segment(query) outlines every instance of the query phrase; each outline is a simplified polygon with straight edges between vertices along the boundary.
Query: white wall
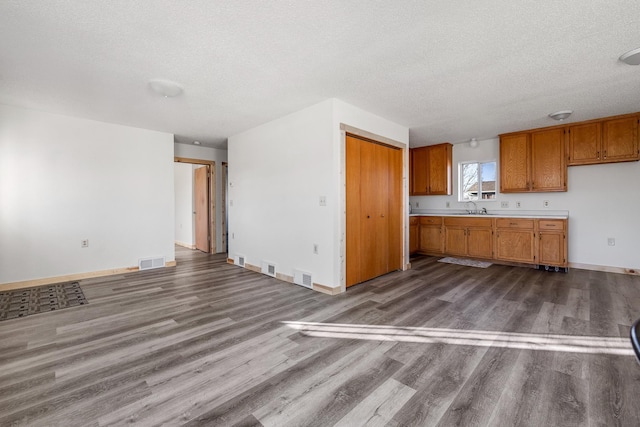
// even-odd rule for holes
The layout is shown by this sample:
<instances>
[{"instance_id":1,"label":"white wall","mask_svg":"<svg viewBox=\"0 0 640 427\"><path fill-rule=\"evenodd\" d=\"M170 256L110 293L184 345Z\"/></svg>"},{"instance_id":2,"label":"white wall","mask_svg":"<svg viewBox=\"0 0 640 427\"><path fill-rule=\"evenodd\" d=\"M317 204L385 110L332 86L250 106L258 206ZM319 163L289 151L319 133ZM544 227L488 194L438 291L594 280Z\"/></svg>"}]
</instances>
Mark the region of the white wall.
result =
<instances>
[{"instance_id":1,"label":"white wall","mask_svg":"<svg viewBox=\"0 0 640 427\"><path fill-rule=\"evenodd\" d=\"M480 208L485 207L490 211L508 211L516 214L525 211L539 211L546 214L552 210L569 212L569 263L639 269L640 265L640 228L637 224L640 208L640 192L637 187L640 182L640 162L599 165L572 166L568 168L568 191L558 193L502 194L498 193L496 202L481 201L477 203ZM425 209L446 209L446 201L450 202L451 209L464 209L464 203L458 203L458 181L457 174L458 162L476 160L495 160L499 162L499 139L479 141L479 148L471 149L467 143L457 144L453 146L454 196L418 196L410 197L415 211L418 202L418 211ZM509 201L509 209L500 209L500 201ZM608 246L607 237L615 237L616 246ZM543 200L548 200L551 204L549 210L543 207ZM521 201L521 209L515 208L516 201Z\"/></svg>"},{"instance_id":2,"label":"white wall","mask_svg":"<svg viewBox=\"0 0 640 427\"><path fill-rule=\"evenodd\" d=\"M330 99L229 138L229 202L234 204L229 209L229 256L244 255L247 263L260 266L264 260L276 263L278 272L289 275L296 269L312 273L314 282L331 287L341 287L341 270L342 220L344 213L342 172L344 161L344 139L340 129L340 122L386 137L408 143L408 129L334 99ZM327 206L319 206L319 196L326 196ZM319 254L313 254L313 244L319 244Z\"/></svg>"},{"instance_id":3,"label":"white wall","mask_svg":"<svg viewBox=\"0 0 640 427\"><path fill-rule=\"evenodd\" d=\"M222 226L222 163L227 161L227 151L208 147L184 144L178 143L174 143L174 156L188 158L211 161L215 162L215 182L216 187L215 192L216 196L215 205L216 216L215 220L216 228L216 253L225 252L226 248L222 244L223 231Z\"/></svg>"},{"instance_id":4,"label":"white wall","mask_svg":"<svg viewBox=\"0 0 640 427\"><path fill-rule=\"evenodd\" d=\"M191 247L195 245L194 231L193 198L193 165L184 163L174 163L174 178L175 200L175 242Z\"/></svg>"},{"instance_id":5,"label":"white wall","mask_svg":"<svg viewBox=\"0 0 640 427\"><path fill-rule=\"evenodd\" d=\"M141 257L165 256L167 261L174 260L174 228L173 136L169 134L0 105L0 283L6 283L136 266ZM89 239L89 248L80 248L81 239Z\"/></svg>"}]
</instances>

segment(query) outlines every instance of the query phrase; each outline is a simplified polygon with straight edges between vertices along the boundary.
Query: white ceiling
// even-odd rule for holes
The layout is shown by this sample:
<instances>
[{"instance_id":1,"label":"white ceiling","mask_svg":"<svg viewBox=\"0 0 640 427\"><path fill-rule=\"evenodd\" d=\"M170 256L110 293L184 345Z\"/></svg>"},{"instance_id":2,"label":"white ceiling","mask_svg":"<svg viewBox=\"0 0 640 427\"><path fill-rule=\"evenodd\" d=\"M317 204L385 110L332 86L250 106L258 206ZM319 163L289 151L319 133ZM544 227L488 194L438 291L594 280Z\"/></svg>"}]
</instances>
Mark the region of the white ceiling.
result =
<instances>
[{"instance_id":1,"label":"white ceiling","mask_svg":"<svg viewBox=\"0 0 640 427\"><path fill-rule=\"evenodd\" d=\"M640 47L640 1L636 0L469 0L465 1L355 0L108 0L1 0L0 5L0 103L174 133L178 142L202 141L205 146L225 147L227 137L323 100L334 97L410 128L412 147L446 141L457 142L494 137L500 133L555 124L546 114L563 109L576 110L567 122L640 111L640 66L629 66L617 61L621 53ZM184 94L177 98L163 98L151 92L146 82L156 77L176 81L184 87Z\"/></svg>"}]
</instances>

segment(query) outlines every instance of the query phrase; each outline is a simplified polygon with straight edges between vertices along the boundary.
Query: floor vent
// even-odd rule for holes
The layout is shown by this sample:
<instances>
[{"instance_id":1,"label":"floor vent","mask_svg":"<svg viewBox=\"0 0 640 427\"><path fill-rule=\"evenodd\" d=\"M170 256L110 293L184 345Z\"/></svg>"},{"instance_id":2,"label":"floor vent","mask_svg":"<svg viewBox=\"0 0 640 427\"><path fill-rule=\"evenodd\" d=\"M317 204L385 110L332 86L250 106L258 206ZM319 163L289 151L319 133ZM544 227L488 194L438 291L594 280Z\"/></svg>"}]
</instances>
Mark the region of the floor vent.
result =
<instances>
[{"instance_id":1,"label":"floor vent","mask_svg":"<svg viewBox=\"0 0 640 427\"><path fill-rule=\"evenodd\" d=\"M274 277L276 277L276 265L273 263L265 261L263 261L261 271L264 274Z\"/></svg>"},{"instance_id":2,"label":"floor vent","mask_svg":"<svg viewBox=\"0 0 640 427\"><path fill-rule=\"evenodd\" d=\"M311 289L312 287L312 277L311 273L303 272L305 271L294 270L294 283L307 288Z\"/></svg>"},{"instance_id":3,"label":"floor vent","mask_svg":"<svg viewBox=\"0 0 640 427\"><path fill-rule=\"evenodd\" d=\"M146 270L164 267L165 265L165 258L163 257L155 257L157 258L152 258L140 259L139 262L139 270Z\"/></svg>"},{"instance_id":4,"label":"floor vent","mask_svg":"<svg viewBox=\"0 0 640 427\"><path fill-rule=\"evenodd\" d=\"M245 256L243 255L236 255L235 264L241 267L244 267L245 265Z\"/></svg>"}]
</instances>

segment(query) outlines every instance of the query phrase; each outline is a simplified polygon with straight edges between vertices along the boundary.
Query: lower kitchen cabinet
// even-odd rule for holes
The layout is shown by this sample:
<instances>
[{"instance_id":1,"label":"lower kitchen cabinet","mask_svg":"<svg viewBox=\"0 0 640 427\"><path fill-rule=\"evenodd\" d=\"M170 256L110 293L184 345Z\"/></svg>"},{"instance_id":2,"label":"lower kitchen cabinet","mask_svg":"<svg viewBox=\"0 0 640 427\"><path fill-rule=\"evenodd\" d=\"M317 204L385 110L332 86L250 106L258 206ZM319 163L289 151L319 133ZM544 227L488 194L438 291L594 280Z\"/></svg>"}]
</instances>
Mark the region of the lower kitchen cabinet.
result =
<instances>
[{"instance_id":1,"label":"lower kitchen cabinet","mask_svg":"<svg viewBox=\"0 0 640 427\"><path fill-rule=\"evenodd\" d=\"M566 267L567 263L566 254L567 250L566 231L566 221L562 220L539 220L539 238L538 243L539 255L537 263L545 266Z\"/></svg>"},{"instance_id":2,"label":"lower kitchen cabinet","mask_svg":"<svg viewBox=\"0 0 640 427\"><path fill-rule=\"evenodd\" d=\"M514 263L534 264L560 268L568 266L567 242L568 220L560 219L499 217L431 216L411 217L411 227L416 227L416 231L412 228L410 232L411 248L418 242L417 252L433 255L445 255L489 259ZM416 232L420 238L414 237Z\"/></svg>"},{"instance_id":3,"label":"lower kitchen cabinet","mask_svg":"<svg viewBox=\"0 0 640 427\"><path fill-rule=\"evenodd\" d=\"M409 250L410 254L417 252L419 248L419 221L418 217L410 217L409 220Z\"/></svg>"},{"instance_id":4,"label":"lower kitchen cabinet","mask_svg":"<svg viewBox=\"0 0 640 427\"><path fill-rule=\"evenodd\" d=\"M433 254L443 254L442 217L427 216L429 217L420 217L419 244L419 249L421 252Z\"/></svg>"},{"instance_id":5,"label":"lower kitchen cabinet","mask_svg":"<svg viewBox=\"0 0 640 427\"><path fill-rule=\"evenodd\" d=\"M444 253L451 255L467 256L479 258L493 258L492 218L480 218L444 217L445 243Z\"/></svg>"},{"instance_id":6,"label":"lower kitchen cabinet","mask_svg":"<svg viewBox=\"0 0 640 427\"><path fill-rule=\"evenodd\" d=\"M536 258L535 251L536 247L535 243L535 219L502 218L497 218L496 223L495 239L496 249L495 258L499 260L524 263L536 263Z\"/></svg>"}]
</instances>

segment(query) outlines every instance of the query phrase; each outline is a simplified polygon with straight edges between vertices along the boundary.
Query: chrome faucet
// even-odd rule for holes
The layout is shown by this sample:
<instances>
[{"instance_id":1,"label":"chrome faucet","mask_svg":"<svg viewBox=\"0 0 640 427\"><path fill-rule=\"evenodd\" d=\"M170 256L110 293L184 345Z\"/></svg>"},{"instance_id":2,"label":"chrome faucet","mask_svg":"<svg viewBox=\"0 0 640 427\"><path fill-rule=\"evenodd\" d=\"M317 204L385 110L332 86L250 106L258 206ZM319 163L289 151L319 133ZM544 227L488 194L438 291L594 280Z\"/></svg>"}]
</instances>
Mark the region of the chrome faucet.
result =
<instances>
[{"instance_id":1,"label":"chrome faucet","mask_svg":"<svg viewBox=\"0 0 640 427\"><path fill-rule=\"evenodd\" d=\"M465 204L465 209L466 209L468 214L477 214L478 212L477 204L475 202L471 201L467 201ZM469 209L469 204L472 204L474 208L475 209Z\"/></svg>"},{"instance_id":2,"label":"chrome faucet","mask_svg":"<svg viewBox=\"0 0 640 427\"><path fill-rule=\"evenodd\" d=\"M487 209L484 206L480 212L480 214L487 215L488 215Z\"/></svg>"}]
</instances>

